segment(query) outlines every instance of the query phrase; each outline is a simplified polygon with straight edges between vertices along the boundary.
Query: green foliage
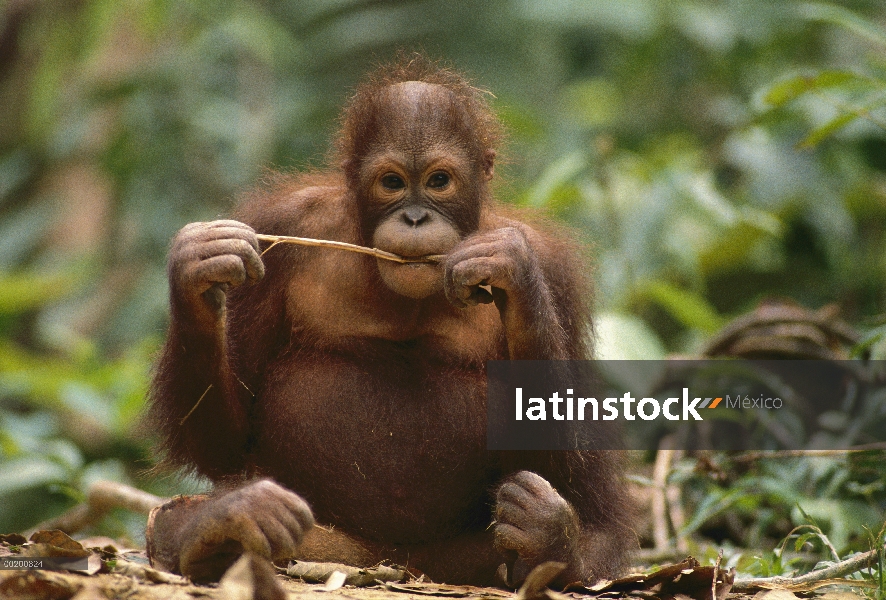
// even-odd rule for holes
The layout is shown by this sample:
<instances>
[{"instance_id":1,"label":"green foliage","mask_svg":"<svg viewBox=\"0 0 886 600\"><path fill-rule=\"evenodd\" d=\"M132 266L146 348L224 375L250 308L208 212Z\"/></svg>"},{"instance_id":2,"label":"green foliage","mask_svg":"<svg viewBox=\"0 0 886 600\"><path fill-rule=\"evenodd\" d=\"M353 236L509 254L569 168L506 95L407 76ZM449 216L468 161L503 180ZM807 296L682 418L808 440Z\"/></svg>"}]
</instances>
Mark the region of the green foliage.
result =
<instances>
[{"instance_id":1,"label":"green foliage","mask_svg":"<svg viewBox=\"0 0 886 600\"><path fill-rule=\"evenodd\" d=\"M865 120L886 132L886 95L886 70L882 61L872 61L870 74L846 70L823 70L809 74L795 75L781 81L770 88L764 97L764 102L774 108L781 108L801 98L814 99L829 105L833 109L825 119L818 118L814 127L799 144L800 148L811 149L858 120ZM823 4L800 5L800 14L808 20L829 22L842 27L882 48L886 48L886 30L842 7Z\"/></svg>"},{"instance_id":2,"label":"green foliage","mask_svg":"<svg viewBox=\"0 0 886 600\"><path fill-rule=\"evenodd\" d=\"M886 494L881 482L883 451L870 451L853 454L837 454L788 458L775 456L771 458L760 457L749 465L731 463L729 457L721 454L708 473L698 473L694 459L677 464L671 480L680 484L694 508L684 527L683 534L697 532L716 539L728 539L740 547L761 549L776 548L773 552L762 552L746 568L756 576L782 575L793 569L810 568L822 560L834 560L856 551L868 551L871 547L871 536L865 532L879 531L883 525L882 507ZM710 476L729 473L724 478Z\"/></svg>"},{"instance_id":3,"label":"green foliage","mask_svg":"<svg viewBox=\"0 0 886 600\"><path fill-rule=\"evenodd\" d=\"M882 600L886 595L886 524L875 534L869 532L870 546L877 549L877 562L863 576L868 579L872 580L876 584L875 593L875 599Z\"/></svg>"},{"instance_id":4,"label":"green foliage","mask_svg":"<svg viewBox=\"0 0 886 600\"><path fill-rule=\"evenodd\" d=\"M827 22L841 26L866 39L878 45L883 49L886 49L886 29L878 26L871 21L843 7L830 4L810 3L800 5L800 14L805 18L810 20Z\"/></svg>"},{"instance_id":5,"label":"green foliage","mask_svg":"<svg viewBox=\"0 0 886 600\"><path fill-rule=\"evenodd\" d=\"M754 561L745 569L753 576L762 577L789 576L809 571L813 567L817 569L823 569L834 565L842 560L848 560L861 553L852 552L842 556L838 553L826 535L816 525L803 525L795 528L782 542L778 548L754 557ZM870 567L849 575L848 579L874 584L863 588L867 595L878 600L882 599L886 590L884 585L884 531L886 526L883 526L876 535L869 535L869 547L876 550L877 560ZM826 548L832 558L812 563L808 551L815 546Z\"/></svg>"},{"instance_id":6,"label":"green foliage","mask_svg":"<svg viewBox=\"0 0 886 600\"><path fill-rule=\"evenodd\" d=\"M0 467L0 531L21 530L83 499L82 493L91 481L101 478L132 482L137 473L150 465L140 443L134 439L132 427L141 412L147 387L147 365L156 342L143 344L113 361L99 358L93 349L81 348L78 355L52 357L35 354L6 339L0 347ZM131 539L139 536L137 528L128 532Z\"/></svg>"}]
</instances>

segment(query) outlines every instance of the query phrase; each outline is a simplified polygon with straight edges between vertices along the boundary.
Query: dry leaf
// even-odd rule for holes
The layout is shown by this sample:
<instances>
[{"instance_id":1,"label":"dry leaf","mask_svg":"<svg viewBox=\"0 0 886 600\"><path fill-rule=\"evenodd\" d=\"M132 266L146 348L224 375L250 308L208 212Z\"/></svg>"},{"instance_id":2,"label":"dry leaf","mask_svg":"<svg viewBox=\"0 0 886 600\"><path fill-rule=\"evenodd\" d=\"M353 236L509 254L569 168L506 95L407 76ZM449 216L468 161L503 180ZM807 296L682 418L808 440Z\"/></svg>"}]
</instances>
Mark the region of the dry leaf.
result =
<instances>
[{"instance_id":1,"label":"dry leaf","mask_svg":"<svg viewBox=\"0 0 886 600\"><path fill-rule=\"evenodd\" d=\"M345 585L361 587L374 585L378 582L397 582L406 580L409 576L408 572L404 569L380 565L370 568L355 567L338 563L319 563L299 561L292 563L286 570L286 574L291 577L299 578L308 583L325 583L334 571L340 571L346 575Z\"/></svg>"},{"instance_id":2,"label":"dry leaf","mask_svg":"<svg viewBox=\"0 0 886 600\"><path fill-rule=\"evenodd\" d=\"M547 589L547 586L559 575L566 569L567 565L561 562L545 562L535 567L527 576L523 584L520 588L517 594L517 600L555 600L555 598L562 598L562 595Z\"/></svg>"},{"instance_id":3,"label":"dry leaf","mask_svg":"<svg viewBox=\"0 0 886 600\"><path fill-rule=\"evenodd\" d=\"M229 600L286 600L288 596L281 583L276 579L276 575L273 567L269 561L251 553L245 553L228 569L219 582L219 589L223 597Z\"/></svg>"},{"instance_id":4,"label":"dry leaf","mask_svg":"<svg viewBox=\"0 0 886 600\"><path fill-rule=\"evenodd\" d=\"M386 583L385 588L390 591L429 596L454 597L496 598L515 598L513 593L491 588L414 582L415 583Z\"/></svg>"},{"instance_id":5,"label":"dry leaf","mask_svg":"<svg viewBox=\"0 0 886 600\"><path fill-rule=\"evenodd\" d=\"M17 533L11 533L9 534L0 534L0 543L5 543L11 545L22 545L27 542L27 538Z\"/></svg>"},{"instance_id":6,"label":"dry leaf","mask_svg":"<svg viewBox=\"0 0 886 600\"><path fill-rule=\"evenodd\" d=\"M336 570L331 573L324 586L320 591L328 592L337 590L344 586L347 576L346 574L341 571Z\"/></svg>"},{"instance_id":7,"label":"dry leaf","mask_svg":"<svg viewBox=\"0 0 886 600\"><path fill-rule=\"evenodd\" d=\"M82 539L76 540L82 547L89 549L96 548L108 553L118 553L126 550L119 550L124 547L114 539L104 536L95 536Z\"/></svg>"},{"instance_id":8,"label":"dry leaf","mask_svg":"<svg viewBox=\"0 0 886 600\"><path fill-rule=\"evenodd\" d=\"M612 581L598 582L589 588L579 583L567 586L566 591L598 596L604 594L632 594L650 598L670 599L680 596L686 596L694 600L711 600L711 588L716 572L716 600L723 600L732 588L736 570L717 569L713 566L702 566L692 556L681 562L664 566L651 574L633 574Z\"/></svg>"},{"instance_id":9,"label":"dry leaf","mask_svg":"<svg viewBox=\"0 0 886 600\"><path fill-rule=\"evenodd\" d=\"M772 590L762 591L754 595L752 600L797 600L797 596L793 593L787 590L781 589L774 589Z\"/></svg>"},{"instance_id":10,"label":"dry leaf","mask_svg":"<svg viewBox=\"0 0 886 600\"><path fill-rule=\"evenodd\" d=\"M113 573L155 583L161 583L182 585L186 585L190 584L189 580L181 576L158 570L141 563L118 558Z\"/></svg>"},{"instance_id":11,"label":"dry leaf","mask_svg":"<svg viewBox=\"0 0 886 600\"><path fill-rule=\"evenodd\" d=\"M439 596L446 597L466 597L471 595L471 591L462 586L431 585L427 584L409 584L387 583L385 589L392 591L421 595Z\"/></svg>"},{"instance_id":12,"label":"dry leaf","mask_svg":"<svg viewBox=\"0 0 886 600\"><path fill-rule=\"evenodd\" d=\"M50 571L16 571L0 572L0 598L15 598L19 600L68 600L83 588L82 583L74 582L58 573Z\"/></svg>"},{"instance_id":13,"label":"dry leaf","mask_svg":"<svg viewBox=\"0 0 886 600\"><path fill-rule=\"evenodd\" d=\"M21 556L38 557L36 556L53 557L78 558L87 557L92 553L60 530L43 530L34 533L30 538L30 543L23 547Z\"/></svg>"},{"instance_id":14,"label":"dry leaf","mask_svg":"<svg viewBox=\"0 0 886 600\"><path fill-rule=\"evenodd\" d=\"M78 592L69 600L107 600L108 596L103 591L102 587L93 581L91 581Z\"/></svg>"}]
</instances>

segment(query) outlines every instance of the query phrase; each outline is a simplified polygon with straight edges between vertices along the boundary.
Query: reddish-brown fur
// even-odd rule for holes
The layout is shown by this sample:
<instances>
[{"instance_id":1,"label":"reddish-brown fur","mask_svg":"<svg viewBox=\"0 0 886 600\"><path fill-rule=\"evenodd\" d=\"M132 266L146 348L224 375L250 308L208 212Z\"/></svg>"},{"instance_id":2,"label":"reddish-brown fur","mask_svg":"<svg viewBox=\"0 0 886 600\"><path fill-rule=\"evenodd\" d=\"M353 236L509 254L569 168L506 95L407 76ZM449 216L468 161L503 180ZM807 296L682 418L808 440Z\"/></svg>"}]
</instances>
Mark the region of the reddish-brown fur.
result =
<instances>
[{"instance_id":1,"label":"reddish-brown fur","mask_svg":"<svg viewBox=\"0 0 886 600\"><path fill-rule=\"evenodd\" d=\"M442 207L464 240L453 253L482 233L495 248L504 232L527 243L534 256L518 291L508 296L493 289L496 302L457 309L442 290L419 300L395 293L380 279L377 259L339 250L278 245L262 256L266 274L256 283L231 288L216 312L200 313L175 284L173 256L169 267L173 281L170 335L157 367L151 394L151 419L164 438L161 445L170 464L187 467L234 488L257 477L269 477L308 502L317 521L335 530L310 529L298 547L298 557L367 565L386 558L416 567L436 580L490 584L499 564L518 555L489 525L505 501L495 487L522 470L539 474L558 491L540 498L564 497L568 505L553 508L542 502L529 508L561 529L569 524L570 504L580 525L579 559L566 578L612 576L622 568L629 543L627 502L616 459L607 453L553 452L490 452L486 450L485 361L527 358L571 359L588 357L590 295L583 276L584 268L572 244L501 215L487 188L499 130L480 93L455 74L417 58L386 69L359 89L345 113L338 148L342 170L308 176L278 176L239 205L235 218L261 233L319 238L369 245L375 227L384 219L364 181L367 163L386 160L383 153L411 135L420 149L441 146L461 169L458 189L472 202ZM204 519L212 529L212 512L196 501L158 512L149 532L149 549L156 564L176 570L183 541L175 531ZM446 100L431 99L430 108L444 106L447 114L421 113L394 122L396 101L386 99L394 84L413 81L438 84ZM530 544L518 553L530 566L536 559L557 558L557 552Z\"/></svg>"}]
</instances>

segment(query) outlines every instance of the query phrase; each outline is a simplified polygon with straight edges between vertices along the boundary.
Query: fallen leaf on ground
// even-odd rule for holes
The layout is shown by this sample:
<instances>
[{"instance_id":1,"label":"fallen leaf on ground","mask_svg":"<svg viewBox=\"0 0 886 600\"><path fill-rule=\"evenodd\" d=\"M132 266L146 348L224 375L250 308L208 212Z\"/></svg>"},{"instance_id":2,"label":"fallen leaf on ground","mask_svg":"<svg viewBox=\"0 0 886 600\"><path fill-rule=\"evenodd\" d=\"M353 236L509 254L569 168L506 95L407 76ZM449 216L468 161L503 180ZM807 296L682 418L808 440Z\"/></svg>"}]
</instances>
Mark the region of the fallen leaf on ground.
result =
<instances>
[{"instance_id":1,"label":"fallen leaf on ground","mask_svg":"<svg viewBox=\"0 0 886 600\"><path fill-rule=\"evenodd\" d=\"M64 577L62 574L50 571L9 571L4 573L0 572L0 598L14 598L18 600L68 600L83 588L83 583Z\"/></svg>"},{"instance_id":2,"label":"fallen leaf on ground","mask_svg":"<svg viewBox=\"0 0 886 600\"><path fill-rule=\"evenodd\" d=\"M141 563L118 559L113 569L113 573L127 576L154 583L160 583L184 585L190 585L190 581L182 576L158 570Z\"/></svg>"},{"instance_id":3,"label":"fallen leaf on ground","mask_svg":"<svg viewBox=\"0 0 886 600\"><path fill-rule=\"evenodd\" d=\"M25 556L47 556L60 557L81 558L89 556L91 552L83 547L80 543L76 541L60 530L43 530L34 533L30 538L31 543L26 545L21 553Z\"/></svg>"},{"instance_id":4,"label":"fallen leaf on ground","mask_svg":"<svg viewBox=\"0 0 886 600\"><path fill-rule=\"evenodd\" d=\"M0 543L5 543L11 545L21 545L27 542L27 538L17 533L11 533L9 534L0 534Z\"/></svg>"},{"instance_id":5,"label":"fallen leaf on ground","mask_svg":"<svg viewBox=\"0 0 886 600\"><path fill-rule=\"evenodd\" d=\"M341 571L336 570L330 575L321 591L327 592L334 591L341 588L345 583L347 575Z\"/></svg>"},{"instance_id":6,"label":"fallen leaf on ground","mask_svg":"<svg viewBox=\"0 0 886 600\"><path fill-rule=\"evenodd\" d=\"M219 588L223 597L229 600L286 600L288 596L284 588L276 578L276 574L272 565L269 561L251 553L245 553L228 569L219 582Z\"/></svg>"},{"instance_id":7,"label":"fallen leaf on ground","mask_svg":"<svg viewBox=\"0 0 886 600\"><path fill-rule=\"evenodd\" d=\"M286 570L286 574L291 577L299 578L306 582L313 583L325 583L335 571L343 572L346 576L344 584L361 587L374 585L378 582L397 582L407 580L410 575L405 569L383 565L370 568L362 568L336 563L319 563L298 561L291 564Z\"/></svg>"},{"instance_id":8,"label":"fallen leaf on ground","mask_svg":"<svg viewBox=\"0 0 886 600\"><path fill-rule=\"evenodd\" d=\"M561 573L566 569L567 565L561 562L545 562L535 567L527 576L523 584L518 591L517 596L517 600L558 600L564 596L547 588L548 585Z\"/></svg>"},{"instance_id":9,"label":"fallen leaf on ground","mask_svg":"<svg viewBox=\"0 0 886 600\"><path fill-rule=\"evenodd\" d=\"M640 595L646 598L659 598L663 600L679 596L685 596L693 600L723 600L731 589L735 576L735 569L728 570L711 566L702 566L694 557L689 557L682 562L664 566L651 574L632 574L618 579L599 582L589 587L579 583L569 585L564 591L568 592L601 596ZM712 599L711 590L716 578L716 599Z\"/></svg>"},{"instance_id":10,"label":"fallen leaf on ground","mask_svg":"<svg viewBox=\"0 0 886 600\"><path fill-rule=\"evenodd\" d=\"M797 600L798 597L790 591L781 589L777 589L775 590L770 590L759 592L753 596L752 600Z\"/></svg>"}]
</instances>

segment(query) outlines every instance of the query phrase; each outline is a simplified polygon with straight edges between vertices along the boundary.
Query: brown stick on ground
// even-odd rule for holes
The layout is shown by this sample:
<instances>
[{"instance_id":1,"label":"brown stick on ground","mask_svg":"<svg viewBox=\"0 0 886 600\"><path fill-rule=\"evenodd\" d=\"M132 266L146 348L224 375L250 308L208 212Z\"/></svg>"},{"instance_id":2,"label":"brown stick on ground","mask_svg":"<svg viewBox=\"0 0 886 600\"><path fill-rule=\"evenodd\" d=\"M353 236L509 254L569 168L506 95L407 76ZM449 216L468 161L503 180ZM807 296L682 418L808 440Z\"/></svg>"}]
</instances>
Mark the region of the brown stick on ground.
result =
<instances>
[{"instance_id":1,"label":"brown stick on ground","mask_svg":"<svg viewBox=\"0 0 886 600\"><path fill-rule=\"evenodd\" d=\"M299 237L257 234L257 240L273 243L261 253L263 254L279 243L287 243L308 246L335 248L374 256L378 258L400 263L440 263L445 255L429 255L417 257L405 257L375 248L370 248L344 242Z\"/></svg>"},{"instance_id":2,"label":"brown stick on ground","mask_svg":"<svg viewBox=\"0 0 886 600\"><path fill-rule=\"evenodd\" d=\"M167 499L158 497L133 487L117 482L100 480L93 483L89 488L86 501L72 508L63 514L38 524L27 532L28 536L35 531L50 529L59 529L69 534L75 533L99 521L102 517L115 508L122 508L130 511L147 515L151 509L164 503Z\"/></svg>"},{"instance_id":3,"label":"brown stick on ground","mask_svg":"<svg viewBox=\"0 0 886 600\"><path fill-rule=\"evenodd\" d=\"M762 589L785 589L800 588L824 581L835 584L834 579L841 578L871 566L877 562L881 548L875 548L871 550L825 568L817 570L795 577L785 577L781 576L761 578L740 579L735 581L731 591L745 593L753 590ZM839 580L848 585L857 585L865 582L855 580Z\"/></svg>"}]
</instances>

